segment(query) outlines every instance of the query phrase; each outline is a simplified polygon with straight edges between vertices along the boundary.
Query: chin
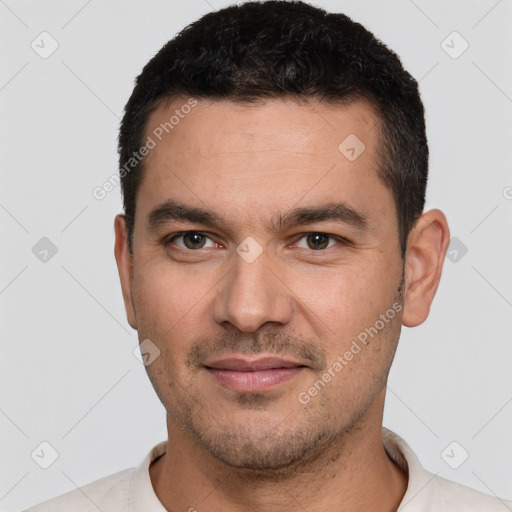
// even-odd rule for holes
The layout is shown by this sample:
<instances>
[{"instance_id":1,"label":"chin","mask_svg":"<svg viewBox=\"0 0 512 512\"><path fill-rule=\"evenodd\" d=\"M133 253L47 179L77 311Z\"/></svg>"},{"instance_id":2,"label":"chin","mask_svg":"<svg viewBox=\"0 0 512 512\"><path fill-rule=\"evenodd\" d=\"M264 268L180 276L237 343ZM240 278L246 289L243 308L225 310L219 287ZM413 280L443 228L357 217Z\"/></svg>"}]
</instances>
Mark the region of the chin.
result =
<instances>
[{"instance_id":1,"label":"chin","mask_svg":"<svg viewBox=\"0 0 512 512\"><path fill-rule=\"evenodd\" d=\"M216 460L231 468L256 472L263 472L284 470L294 466L308 455L312 455L325 441L328 436L325 432L314 431L310 428L306 428L301 431L295 425L295 431L286 430L281 424L274 425L268 421L263 425L243 425L236 427L232 425L217 432L196 432L204 449Z\"/></svg>"}]
</instances>

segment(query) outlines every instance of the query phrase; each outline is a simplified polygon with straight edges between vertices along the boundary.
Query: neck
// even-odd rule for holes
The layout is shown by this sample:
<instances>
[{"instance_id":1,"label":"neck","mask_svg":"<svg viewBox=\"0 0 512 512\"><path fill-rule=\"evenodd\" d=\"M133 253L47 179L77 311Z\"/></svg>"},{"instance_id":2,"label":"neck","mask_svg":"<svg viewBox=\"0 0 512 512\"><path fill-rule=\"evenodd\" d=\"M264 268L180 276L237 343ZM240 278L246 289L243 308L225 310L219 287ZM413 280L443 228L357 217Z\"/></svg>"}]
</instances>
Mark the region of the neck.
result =
<instances>
[{"instance_id":1,"label":"neck","mask_svg":"<svg viewBox=\"0 0 512 512\"><path fill-rule=\"evenodd\" d=\"M327 446L318 447L317 453L311 453L292 466L279 470L260 472L229 467L215 459L172 420L168 419L169 440L167 453L150 466L150 474L153 487L159 499L168 511L180 510L218 512L249 510L256 512L285 512L303 509L309 512L352 512L363 510L396 511L407 488L407 475L388 456L382 443L382 418L383 400L381 404L375 403L354 428L341 434Z\"/></svg>"}]
</instances>

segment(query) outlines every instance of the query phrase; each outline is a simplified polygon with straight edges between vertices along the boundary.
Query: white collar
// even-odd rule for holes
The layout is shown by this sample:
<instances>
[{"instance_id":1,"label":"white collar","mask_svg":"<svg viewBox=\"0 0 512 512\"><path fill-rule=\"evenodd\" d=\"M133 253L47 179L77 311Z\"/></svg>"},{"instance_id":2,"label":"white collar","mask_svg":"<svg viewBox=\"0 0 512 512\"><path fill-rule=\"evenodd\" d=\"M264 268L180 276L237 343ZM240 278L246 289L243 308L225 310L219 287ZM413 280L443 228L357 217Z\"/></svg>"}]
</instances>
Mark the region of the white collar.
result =
<instances>
[{"instance_id":1,"label":"white collar","mask_svg":"<svg viewBox=\"0 0 512 512\"><path fill-rule=\"evenodd\" d=\"M415 454L406 442L395 433L383 427L382 432L383 443L386 451L390 457L408 476L408 484L406 492L397 511L400 512L437 476L424 470ZM135 512L167 512L158 498L152 486L149 470L150 464L159 457L167 452L167 439L154 446L134 472L130 485L130 493L133 501L131 506Z\"/></svg>"}]
</instances>

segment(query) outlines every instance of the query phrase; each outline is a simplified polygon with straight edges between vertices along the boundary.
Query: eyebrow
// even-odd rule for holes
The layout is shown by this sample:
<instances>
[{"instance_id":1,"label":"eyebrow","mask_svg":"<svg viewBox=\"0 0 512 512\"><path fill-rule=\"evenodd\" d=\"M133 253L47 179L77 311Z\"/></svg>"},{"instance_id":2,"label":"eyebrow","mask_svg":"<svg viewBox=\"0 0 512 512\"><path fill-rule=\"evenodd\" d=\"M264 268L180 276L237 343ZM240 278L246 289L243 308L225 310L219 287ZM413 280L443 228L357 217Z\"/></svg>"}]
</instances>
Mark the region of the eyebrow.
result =
<instances>
[{"instance_id":1,"label":"eyebrow","mask_svg":"<svg viewBox=\"0 0 512 512\"><path fill-rule=\"evenodd\" d=\"M363 231L369 230L369 222L366 216L352 207L347 202L340 202L296 208L284 214L280 214L270 222L269 227L271 231L277 231L301 225L325 221L334 221L352 226ZM227 228L228 224L222 215L214 211L186 204L173 199L169 199L151 211L146 218L150 230L156 230L158 227L174 221L178 221L204 225L213 228Z\"/></svg>"}]
</instances>

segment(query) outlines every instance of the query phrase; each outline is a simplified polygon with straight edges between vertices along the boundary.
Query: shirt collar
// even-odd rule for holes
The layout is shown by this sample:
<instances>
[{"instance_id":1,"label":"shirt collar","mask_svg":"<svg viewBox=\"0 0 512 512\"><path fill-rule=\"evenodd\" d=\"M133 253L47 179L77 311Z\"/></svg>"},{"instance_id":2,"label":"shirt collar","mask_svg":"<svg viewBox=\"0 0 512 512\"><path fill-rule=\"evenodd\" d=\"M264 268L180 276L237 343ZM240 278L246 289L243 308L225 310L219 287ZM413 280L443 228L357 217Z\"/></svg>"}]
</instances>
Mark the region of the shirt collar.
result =
<instances>
[{"instance_id":1,"label":"shirt collar","mask_svg":"<svg viewBox=\"0 0 512 512\"><path fill-rule=\"evenodd\" d=\"M434 479L437 475L430 473L423 468L419 460L408 444L399 436L391 431L383 427L382 432L383 443L386 451L391 459L408 475L408 482L407 489L396 512L408 512L409 510L417 512L422 512L418 507L421 503L421 500L414 500ZM408 505L414 501L413 508Z\"/></svg>"},{"instance_id":2,"label":"shirt collar","mask_svg":"<svg viewBox=\"0 0 512 512\"><path fill-rule=\"evenodd\" d=\"M436 476L424 470L415 454L406 442L396 434L383 427L382 432L383 443L386 451L391 459L408 475L408 486L397 512L407 512L409 503L413 501L416 497ZM142 462L136 469L132 477L131 488L132 508L134 512L167 512L158 498L153 488L149 471L150 464L167 451L167 441L162 441L151 449Z\"/></svg>"},{"instance_id":3,"label":"shirt collar","mask_svg":"<svg viewBox=\"0 0 512 512\"><path fill-rule=\"evenodd\" d=\"M149 468L151 463L167 451L167 440L161 442L152 448L141 463L136 469L132 478L130 491L132 503L132 510L135 512L167 512L158 498L153 488L150 476Z\"/></svg>"}]
</instances>

